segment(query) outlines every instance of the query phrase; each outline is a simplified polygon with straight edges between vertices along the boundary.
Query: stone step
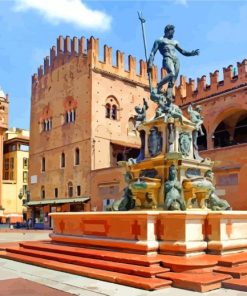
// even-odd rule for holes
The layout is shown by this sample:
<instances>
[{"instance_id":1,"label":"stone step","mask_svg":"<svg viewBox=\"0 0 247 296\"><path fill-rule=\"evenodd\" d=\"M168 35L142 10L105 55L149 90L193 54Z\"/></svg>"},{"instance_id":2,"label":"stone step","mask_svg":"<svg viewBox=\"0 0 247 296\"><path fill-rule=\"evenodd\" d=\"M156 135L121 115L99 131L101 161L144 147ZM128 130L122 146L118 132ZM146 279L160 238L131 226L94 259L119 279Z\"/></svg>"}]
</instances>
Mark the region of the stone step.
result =
<instances>
[{"instance_id":1,"label":"stone step","mask_svg":"<svg viewBox=\"0 0 247 296\"><path fill-rule=\"evenodd\" d=\"M155 278L145 278L138 276L134 275L130 275L117 272L102 270L95 268L81 266L50 260L34 257L26 256L28 255L16 254L7 252L1 255L1 257L12 260L23 262L29 264L36 265L42 267L73 274L79 275L96 279L115 283L119 284L152 291L161 288L170 287L172 282L170 280Z\"/></svg>"},{"instance_id":2,"label":"stone step","mask_svg":"<svg viewBox=\"0 0 247 296\"><path fill-rule=\"evenodd\" d=\"M222 283L222 285L224 288L237 290L242 291L246 291L247 293L247 277L242 277L244 278L236 279L237 278L227 280Z\"/></svg>"},{"instance_id":3,"label":"stone step","mask_svg":"<svg viewBox=\"0 0 247 296\"><path fill-rule=\"evenodd\" d=\"M53 252L57 254L59 253L63 254L79 256L80 257L100 259L107 261L119 262L123 263L140 265L145 266L157 265L158 267L160 264L160 260L158 255L150 256L142 255L138 254L128 253L114 251L110 251L99 249L93 249L80 247L72 245L57 244L49 242L50 241L44 242L36 241L38 242L24 242L20 243L20 247L36 250Z\"/></svg>"},{"instance_id":4,"label":"stone step","mask_svg":"<svg viewBox=\"0 0 247 296\"><path fill-rule=\"evenodd\" d=\"M201 255L190 257L179 256L167 255L161 255L159 256L161 263L162 266L169 268L174 272L183 272L196 269L197 269L202 271L210 268L212 272L213 267L217 265L219 257L220 256L211 255L203 254L205 255Z\"/></svg>"},{"instance_id":5,"label":"stone step","mask_svg":"<svg viewBox=\"0 0 247 296\"><path fill-rule=\"evenodd\" d=\"M238 253L230 255L226 255L220 258L218 262L218 265L222 266L226 266L230 267L239 265L246 264L247 266L247 252L242 252L244 253Z\"/></svg>"},{"instance_id":6,"label":"stone step","mask_svg":"<svg viewBox=\"0 0 247 296\"><path fill-rule=\"evenodd\" d=\"M215 273L211 272L203 273L199 273L195 272L195 273L190 272L190 273L183 272L179 273L168 272L163 274L158 274L157 277L165 279L170 280L173 282L172 286L183 289L196 291L199 292L205 292L221 288L222 281L226 280L231 278L231 276L223 274Z\"/></svg>"},{"instance_id":7,"label":"stone step","mask_svg":"<svg viewBox=\"0 0 247 296\"><path fill-rule=\"evenodd\" d=\"M214 271L220 273L228 274L232 276L234 278L240 278L247 275L247 265L240 265L238 266L228 267L222 266L218 266L214 268Z\"/></svg>"},{"instance_id":8,"label":"stone step","mask_svg":"<svg viewBox=\"0 0 247 296\"><path fill-rule=\"evenodd\" d=\"M168 272L169 269L158 266L152 266L148 267L116 262L107 261L99 259L89 258L85 258L64 254L58 254L51 252L28 249L22 247L18 248L6 248L6 252L24 255L36 258L41 258L49 260L56 260L56 261L70 264L101 269L103 270L114 271L127 274L131 274L144 277L155 277L155 275L159 273Z\"/></svg>"}]
</instances>

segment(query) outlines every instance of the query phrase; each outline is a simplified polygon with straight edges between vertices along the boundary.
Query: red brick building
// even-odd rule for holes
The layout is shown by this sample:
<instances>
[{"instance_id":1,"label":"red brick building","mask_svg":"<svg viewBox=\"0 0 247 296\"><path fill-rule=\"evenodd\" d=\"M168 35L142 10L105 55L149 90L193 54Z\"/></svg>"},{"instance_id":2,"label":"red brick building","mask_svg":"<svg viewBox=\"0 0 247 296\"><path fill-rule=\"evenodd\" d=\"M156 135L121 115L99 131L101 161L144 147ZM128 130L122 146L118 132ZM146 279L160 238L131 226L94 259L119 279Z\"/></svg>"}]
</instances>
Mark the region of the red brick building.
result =
<instances>
[{"instance_id":1,"label":"red brick building","mask_svg":"<svg viewBox=\"0 0 247 296\"><path fill-rule=\"evenodd\" d=\"M229 66L223 69L223 80L219 81L219 72L217 69L214 73L210 73L210 83L206 84L206 76L203 76L197 80L197 86L195 89L195 81L191 79L187 82L185 77L181 76L180 83L176 89L176 103L181 106L183 110L187 110L189 103L199 104L203 107L204 129L205 136L199 137L199 145L202 157L208 157L215 161L214 171L216 178L216 185L219 195L227 199L235 210L247 210L247 183L245 179L247 175L247 60L243 60L241 63L237 63L237 67Z\"/></svg>"},{"instance_id":2,"label":"red brick building","mask_svg":"<svg viewBox=\"0 0 247 296\"><path fill-rule=\"evenodd\" d=\"M113 61L112 49L106 46L102 47L104 54L103 60L100 60L99 40L92 37L88 40L66 37L59 37L57 41L57 47L53 46L50 51L50 56L45 58L44 65L39 67L38 73L32 76L32 92L31 107L29 184L30 196L29 206L32 212L33 220L42 227L49 227L49 220L48 213L55 211L68 211L101 210L114 199L120 199L124 185L123 169L117 168L117 161L124 160L139 155L140 140L134 125L135 106L143 103L143 97L149 101L148 118L153 117L155 105L149 99L149 93L146 65L142 60L137 71L136 58L128 56L128 65L125 64L124 54L118 50L116 54L116 61ZM158 76L154 69L153 78Z\"/></svg>"},{"instance_id":3,"label":"red brick building","mask_svg":"<svg viewBox=\"0 0 247 296\"><path fill-rule=\"evenodd\" d=\"M113 200L121 197L125 185L122 168L117 167L117 161L137 156L140 145L138 134L133 124L134 106L142 104L143 98L147 99L150 106L147 115L148 119L154 116L156 105L150 101L145 62L141 61L137 71L136 59L129 55L126 66L123 52L116 50L116 61L113 61L112 49L105 45L103 49L103 60L100 59L99 40L92 37L88 40L60 36L57 41L57 47L53 46L50 51L50 56L44 59L44 66L40 66L37 73L32 76L32 84L29 184L30 196L29 204L33 216L33 220L45 227L49 227L48 212L59 211L103 210ZM186 81L185 77L181 77L180 85L176 88L176 102L186 112L189 103L202 104L203 110L205 136L199 138L199 144L202 156L211 158L215 163L216 183L219 195L227 199L235 209L247 209L246 197L247 185L245 181L246 166L247 120L247 61L238 64L236 74L231 66L223 69L224 79L219 82L219 71L210 74L210 84L206 85L206 77L198 78L197 89L193 80ZM154 68L152 74L154 85L157 80L157 69Z\"/></svg>"}]
</instances>

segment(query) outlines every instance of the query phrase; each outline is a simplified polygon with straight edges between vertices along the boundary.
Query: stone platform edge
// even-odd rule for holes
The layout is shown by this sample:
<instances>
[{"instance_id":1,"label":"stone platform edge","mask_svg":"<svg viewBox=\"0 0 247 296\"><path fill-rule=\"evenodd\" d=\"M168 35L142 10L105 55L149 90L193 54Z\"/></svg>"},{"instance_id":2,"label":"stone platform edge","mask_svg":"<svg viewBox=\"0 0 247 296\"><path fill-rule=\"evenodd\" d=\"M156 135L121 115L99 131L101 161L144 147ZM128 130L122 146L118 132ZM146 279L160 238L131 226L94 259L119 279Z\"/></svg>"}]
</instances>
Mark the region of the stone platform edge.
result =
<instances>
[{"instance_id":1,"label":"stone platform edge","mask_svg":"<svg viewBox=\"0 0 247 296\"><path fill-rule=\"evenodd\" d=\"M101 247L107 249L130 250L134 252L146 254L156 253L186 255L195 255L201 253L223 254L227 252L240 252L247 249L247 211L225 211L215 212L204 210L188 210L183 212L177 211L140 211L118 212L81 212L51 213L54 227L53 231L50 235L51 239L56 242L71 243L95 247Z\"/></svg>"}]
</instances>

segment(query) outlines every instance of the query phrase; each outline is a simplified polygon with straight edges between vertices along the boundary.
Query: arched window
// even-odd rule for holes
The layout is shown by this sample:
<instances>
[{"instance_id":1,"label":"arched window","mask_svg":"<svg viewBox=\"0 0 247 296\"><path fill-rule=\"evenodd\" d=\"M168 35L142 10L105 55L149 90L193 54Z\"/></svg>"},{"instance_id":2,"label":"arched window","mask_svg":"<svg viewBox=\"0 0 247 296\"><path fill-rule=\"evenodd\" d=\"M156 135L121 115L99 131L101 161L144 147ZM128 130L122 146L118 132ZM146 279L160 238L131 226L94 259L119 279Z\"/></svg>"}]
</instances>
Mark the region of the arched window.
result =
<instances>
[{"instance_id":1,"label":"arched window","mask_svg":"<svg viewBox=\"0 0 247 296\"><path fill-rule=\"evenodd\" d=\"M51 130L52 128L52 111L49 104L43 108L41 115L40 113L40 119L39 123L40 127L40 132L46 132Z\"/></svg>"},{"instance_id":2,"label":"arched window","mask_svg":"<svg viewBox=\"0 0 247 296\"><path fill-rule=\"evenodd\" d=\"M79 165L80 163L80 152L79 148L76 148L75 151L75 165Z\"/></svg>"},{"instance_id":3,"label":"arched window","mask_svg":"<svg viewBox=\"0 0 247 296\"><path fill-rule=\"evenodd\" d=\"M74 183L70 182L68 184L68 197L73 197L73 184Z\"/></svg>"},{"instance_id":4,"label":"arched window","mask_svg":"<svg viewBox=\"0 0 247 296\"><path fill-rule=\"evenodd\" d=\"M74 96L67 96L64 101L64 118L63 123L66 124L73 122L75 122L76 118L76 111L78 103L73 97Z\"/></svg>"},{"instance_id":5,"label":"arched window","mask_svg":"<svg viewBox=\"0 0 247 296\"><path fill-rule=\"evenodd\" d=\"M66 110L65 117L65 123L75 122L76 118L76 109L72 109L67 111Z\"/></svg>"},{"instance_id":6,"label":"arched window","mask_svg":"<svg viewBox=\"0 0 247 296\"><path fill-rule=\"evenodd\" d=\"M247 111L242 109L234 109L232 108L231 110L225 111L225 116L223 120L219 123L214 132L212 137L214 141L214 146L215 148L231 146L243 143L247 143Z\"/></svg>"},{"instance_id":7,"label":"arched window","mask_svg":"<svg viewBox=\"0 0 247 296\"><path fill-rule=\"evenodd\" d=\"M42 157L41 164L41 171L44 172L45 172L46 166L46 164L45 157Z\"/></svg>"},{"instance_id":8,"label":"arched window","mask_svg":"<svg viewBox=\"0 0 247 296\"><path fill-rule=\"evenodd\" d=\"M110 96L106 99L105 110L105 117L113 120L117 120L119 116L118 117L119 104L116 98L112 96Z\"/></svg>"},{"instance_id":9,"label":"arched window","mask_svg":"<svg viewBox=\"0 0 247 296\"><path fill-rule=\"evenodd\" d=\"M45 199L45 187L43 186L41 186L41 190L40 195L41 195L41 199Z\"/></svg>"},{"instance_id":10,"label":"arched window","mask_svg":"<svg viewBox=\"0 0 247 296\"><path fill-rule=\"evenodd\" d=\"M111 106L108 102L105 106L105 112L106 112L105 116L106 118L110 118L111 108Z\"/></svg>"},{"instance_id":11,"label":"arched window","mask_svg":"<svg viewBox=\"0 0 247 296\"><path fill-rule=\"evenodd\" d=\"M64 151L61 155L61 162L60 165L61 163L61 168L64 168L65 166L65 154Z\"/></svg>"},{"instance_id":12,"label":"arched window","mask_svg":"<svg viewBox=\"0 0 247 296\"><path fill-rule=\"evenodd\" d=\"M52 118L48 118L50 119L46 119L41 122L41 127L42 131L48 131L52 129Z\"/></svg>"}]
</instances>

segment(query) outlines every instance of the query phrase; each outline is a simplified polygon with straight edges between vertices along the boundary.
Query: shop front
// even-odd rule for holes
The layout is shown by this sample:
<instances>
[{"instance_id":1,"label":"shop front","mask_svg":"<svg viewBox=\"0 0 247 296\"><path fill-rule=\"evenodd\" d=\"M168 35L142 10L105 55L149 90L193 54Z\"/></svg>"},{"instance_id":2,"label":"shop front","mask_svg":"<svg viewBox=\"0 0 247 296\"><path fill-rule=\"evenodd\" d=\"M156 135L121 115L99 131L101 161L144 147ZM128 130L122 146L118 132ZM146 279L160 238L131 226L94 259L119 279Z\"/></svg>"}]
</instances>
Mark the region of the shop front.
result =
<instances>
[{"instance_id":1,"label":"shop front","mask_svg":"<svg viewBox=\"0 0 247 296\"><path fill-rule=\"evenodd\" d=\"M89 205L88 203L91 197L83 197L81 198L61 199L49 200L35 201L31 201L27 202L27 205L31 211L32 227L36 229L49 229L53 227L51 217L50 219L49 213L60 212L79 212L88 211Z\"/></svg>"}]
</instances>

